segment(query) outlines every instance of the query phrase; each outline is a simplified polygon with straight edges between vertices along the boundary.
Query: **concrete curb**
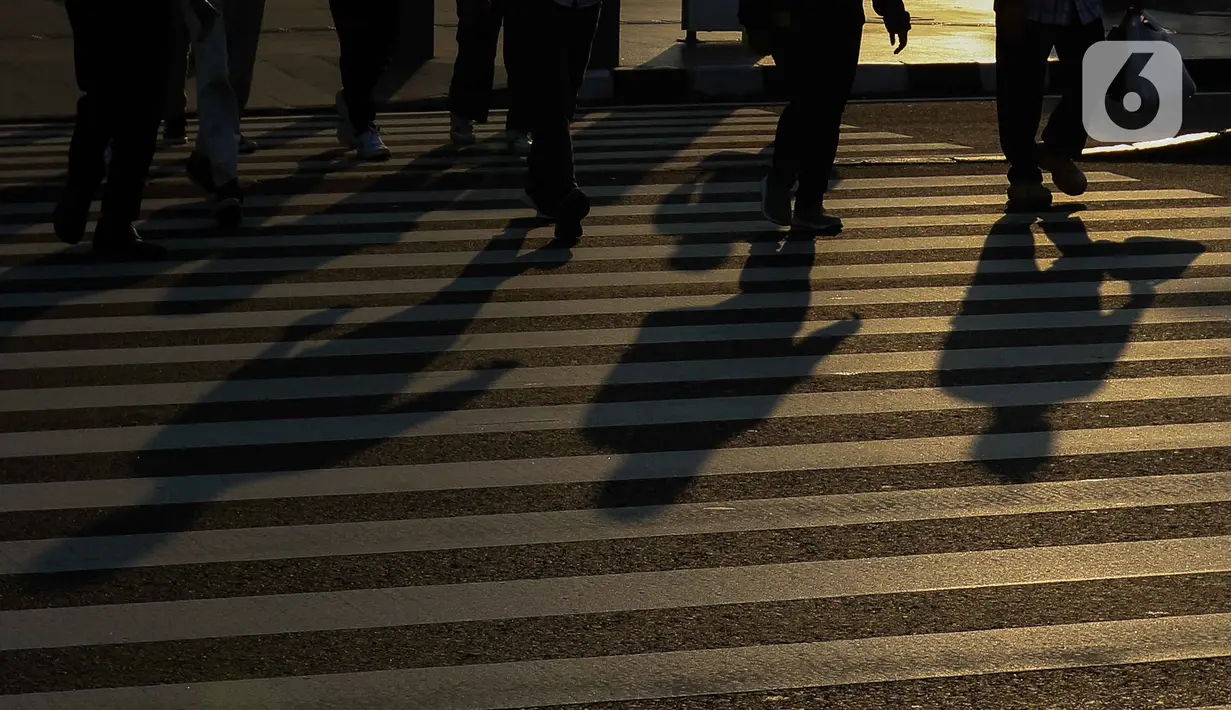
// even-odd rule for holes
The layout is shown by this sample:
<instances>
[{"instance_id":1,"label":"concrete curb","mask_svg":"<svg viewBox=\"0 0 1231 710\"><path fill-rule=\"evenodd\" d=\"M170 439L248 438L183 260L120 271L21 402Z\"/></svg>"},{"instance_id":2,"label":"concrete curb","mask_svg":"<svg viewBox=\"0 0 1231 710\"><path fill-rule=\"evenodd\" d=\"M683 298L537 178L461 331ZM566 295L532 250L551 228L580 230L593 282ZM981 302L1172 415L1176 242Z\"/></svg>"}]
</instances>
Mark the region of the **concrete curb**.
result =
<instances>
[{"instance_id":1,"label":"concrete curb","mask_svg":"<svg viewBox=\"0 0 1231 710\"><path fill-rule=\"evenodd\" d=\"M779 101L787 98L781 68L774 66L703 66L686 68L619 68L612 70L593 70L588 73L580 98L585 105L649 105L665 103L726 101ZM974 62L937 64L860 64L851 96L857 99L900 99L993 98L996 90L995 64ZM1231 62L1230 58L1193 58L1186 61L1186 67L1201 93L1231 91ZM1057 63L1053 60L1048 83L1049 93L1059 86L1055 80Z\"/></svg>"}]
</instances>

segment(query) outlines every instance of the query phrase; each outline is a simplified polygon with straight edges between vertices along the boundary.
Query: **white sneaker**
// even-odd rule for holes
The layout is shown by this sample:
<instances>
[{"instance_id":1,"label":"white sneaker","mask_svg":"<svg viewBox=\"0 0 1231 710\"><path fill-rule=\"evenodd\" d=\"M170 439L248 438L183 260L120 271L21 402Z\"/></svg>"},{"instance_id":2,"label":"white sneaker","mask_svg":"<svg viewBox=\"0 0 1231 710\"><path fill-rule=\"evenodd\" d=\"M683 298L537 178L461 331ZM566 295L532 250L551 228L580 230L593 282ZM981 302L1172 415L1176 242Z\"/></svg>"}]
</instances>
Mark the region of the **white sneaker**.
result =
<instances>
[{"instance_id":1,"label":"white sneaker","mask_svg":"<svg viewBox=\"0 0 1231 710\"><path fill-rule=\"evenodd\" d=\"M352 148L357 147L356 140L356 136L353 128L350 123L349 112L344 99L342 89L336 93L335 102L335 108L338 120L337 131L337 139L340 144L345 147Z\"/></svg>"},{"instance_id":2,"label":"white sneaker","mask_svg":"<svg viewBox=\"0 0 1231 710\"><path fill-rule=\"evenodd\" d=\"M464 118L456 114L451 114L451 124L450 137L454 145L460 146L473 144L476 140L474 122Z\"/></svg>"},{"instance_id":3,"label":"white sneaker","mask_svg":"<svg viewBox=\"0 0 1231 710\"><path fill-rule=\"evenodd\" d=\"M524 132L510 130L505 133L506 144L510 151L522 155L528 155L530 151L532 143L532 139L530 135Z\"/></svg>"},{"instance_id":4,"label":"white sneaker","mask_svg":"<svg viewBox=\"0 0 1231 710\"><path fill-rule=\"evenodd\" d=\"M373 160L390 158L392 154L390 149L383 142L380 136L378 128L374 123L370 128L357 136L355 145L359 158Z\"/></svg>"}]
</instances>

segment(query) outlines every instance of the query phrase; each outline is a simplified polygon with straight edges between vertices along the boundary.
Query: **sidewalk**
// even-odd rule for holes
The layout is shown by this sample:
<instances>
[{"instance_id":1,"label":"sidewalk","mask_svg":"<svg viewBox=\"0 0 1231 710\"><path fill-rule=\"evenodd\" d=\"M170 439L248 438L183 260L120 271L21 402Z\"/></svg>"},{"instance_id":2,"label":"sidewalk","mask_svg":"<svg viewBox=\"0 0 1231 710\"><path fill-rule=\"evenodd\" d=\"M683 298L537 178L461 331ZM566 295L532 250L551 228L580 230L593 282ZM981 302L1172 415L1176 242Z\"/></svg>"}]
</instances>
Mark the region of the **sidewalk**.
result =
<instances>
[{"instance_id":1,"label":"sidewalk","mask_svg":"<svg viewBox=\"0 0 1231 710\"><path fill-rule=\"evenodd\" d=\"M739 46L739 33L700 33L698 45L684 44L679 0L623 0L621 67L613 72L592 72L585 94L589 103L656 103L692 100L763 100L775 98L773 60L752 57ZM886 34L867 1L869 17L855 95L870 98L935 98L947 96L989 96L994 88L994 28L990 0L907 0L915 24L907 49L895 56ZM71 36L63 10L52 0L5 0L0 14L0 120L11 121L70 117L78 94L73 77ZM253 113L295 110L321 110L331 107L338 84L337 44L325 0L269 0L250 108ZM1231 13L1210 11L1214 0L1180 0L1191 13L1153 11L1155 18L1179 32L1175 39L1201 91L1231 89ZM393 106L441 108L447 91L455 54L456 8L451 0L436 0L435 58L412 73L394 67L381 90ZM503 66L497 66L497 86L504 87ZM1121 15L1109 12L1106 23L1110 27Z\"/></svg>"}]
</instances>

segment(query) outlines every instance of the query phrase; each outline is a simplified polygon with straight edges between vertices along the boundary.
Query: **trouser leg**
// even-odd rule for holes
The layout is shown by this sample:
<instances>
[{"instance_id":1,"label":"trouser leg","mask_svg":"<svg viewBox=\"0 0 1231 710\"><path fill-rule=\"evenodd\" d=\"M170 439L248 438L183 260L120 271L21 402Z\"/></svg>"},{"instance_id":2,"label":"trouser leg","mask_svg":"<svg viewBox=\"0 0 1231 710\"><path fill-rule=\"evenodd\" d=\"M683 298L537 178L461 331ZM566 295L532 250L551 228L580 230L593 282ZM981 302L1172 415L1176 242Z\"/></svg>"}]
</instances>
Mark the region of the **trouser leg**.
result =
<instances>
[{"instance_id":1,"label":"trouser leg","mask_svg":"<svg viewBox=\"0 0 1231 710\"><path fill-rule=\"evenodd\" d=\"M222 186L238 178L238 107L235 93L230 83L225 16L235 1L212 0L223 15L205 38L192 42L196 64L196 82L199 122L195 152L208 158L211 166L214 186ZM181 0L181 8L190 31L194 37L198 36L199 26L187 0Z\"/></svg>"},{"instance_id":2,"label":"trouser leg","mask_svg":"<svg viewBox=\"0 0 1231 710\"><path fill-rule=\"evenodd\" d=\"M117 15L131 12L108 26L110 49L119 60L114 68L116 102L112 104L112 156L102 202L102 218L114 224L128 224L138 219L144 189L155 150L167 83L167 58L172 25L172 6L170 0L123 0L123 7L112 7L106 11ZM139 18L137 22L129 22L128 18Z\"/></svg>"},{"instance_id":3,"label":"trouser leg","mask_svg":"<svg viewBox=\"0 0 1231 710\"><path fill-rule=\"evenodd\" d=\"M1061 99L1049 118L1042 136L1045 147L1054 153L1073 160L1080 158L1088 137L1082 118L1082 60L1087 50L1094 44L1104 39L1104 29L1101 18L1087 24L1055 28L1055 46L1060 65Z\"/></svg>"},{"instance_id":4,"label":"trouser leg","mask_svg":"<svg viewBox=\"0 0 1231 710\"><path fill-rule=\"evenodd\" d=\"M1042 175L1038 165L1038 155L1035 139L1040 122L1048 57L1052 48L1042 25L1024 19L1024 10L999 11L996 16L996 68L998 125L1000 144L1009 166L1008 177L1012 183L1042 183Z\"/></svg>"},{"instance_id":5,"label":"trouser leg","mask_svg":"<svg viewBox=\"0 0 1231 710\"><path fill-rule=\"evenodd\" d=\"M482 123L487 121L491 103L494 78L494 65L503 15L503 7L494 2L486 4L487 10L474 7L476 0L457 0L459 21L456 35L458 50L449 92L449 110L465 119Z\"/></svg>"},{"instance_id":6,"label":"trouser leg","mask_svg":"<svg viewBox=\"0 0 1231 710\"><path fill-rule=\"evenodd\" d=\"M528 160L528 189L542 205L555 204L576 186L573 150L569 126L576 108L577 95L584 79L600 11L599 7L575 9L561 7L552 0L525 0L530 12L518 21L516 32L537 27L539 37L551 37L551 41L540 41L526 54L526 71L535 77L534 88L527 93L534 107L531 131L535 137Z\"/></svg>"},{"instance_id":7,"label":"trouser leg","mask_svg":"<svg viewBox=\"0 0 1231 710\"><path fill-rule=\"evenodd\" d=\"M226 21L227 51L230 82L235 95L238 112L242 119L250 98L255 65L262 29L266 0L233 0L227 3Z\"/></svg>"},{"instance_id":8,"label":"trouser leg","mask_svg":"<svg viewBox=\"0 0 1231 710\"><path fill-rule=\"evenodd\" d=\"M375 122L376 110L374 91L392 58L400 25L400 0L330 0L330 6L338 36L340 51L339 61L344 95L351 123L355 131L361 133Z\"/></svg>"},{"instance_id":9,"label":"trouser leg","mask_svg":"<svg viewBox=\"0 0 1231 710\"><path fill-rule=\"evenodd\" d=\"M67 187L84 195L92 195L102 183L106 171L104 152L112 135L112 106L116 100L114 74L111 60L113 56L107 49L107 7L95 0L66 0L65 4L73 35L74 65L77 85L82 94L78 99L73 133L69 147Z\"/></svg>"},{"instance_id":10,"label":"trouser leg","mask_svg":"<svg viewBox=\"0 0 1231 710\"><path fill-rule=\"evenodd\" d=\"M838 149L841 122L857 70L863 27L859 23L830 27L832 40L823 57L824 65L808 67L812 71L802 71L804 85L799 92L799 130L797 134L797 145L800 151L796 204L809 206L820 204L828 187Z\"/></svg>"},{"instance_id":11,"label":"trouser leg","mask_svg":"<svg viewBox=\"0 0 1231 710\"><path fill-rule=\"evenodd\" d=\"M186 24L181 12L173 12L168 65L168 78L163 116L168 125L180 129L185 125L187 108L186 79L191 42Z\"/></svg>"}]
</instances>

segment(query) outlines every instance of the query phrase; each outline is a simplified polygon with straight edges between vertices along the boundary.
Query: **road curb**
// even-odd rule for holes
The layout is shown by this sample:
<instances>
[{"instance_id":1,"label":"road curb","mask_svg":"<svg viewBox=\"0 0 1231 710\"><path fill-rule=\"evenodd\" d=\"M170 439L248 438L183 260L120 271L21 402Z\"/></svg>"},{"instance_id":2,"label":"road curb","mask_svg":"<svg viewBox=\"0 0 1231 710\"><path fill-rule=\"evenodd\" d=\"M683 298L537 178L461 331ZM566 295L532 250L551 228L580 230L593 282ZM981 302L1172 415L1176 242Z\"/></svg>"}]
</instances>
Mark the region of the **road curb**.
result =
<instances>
[{"instance_id":1,"label":"road curb","mask_svg":"<svg viewBox=\"0 0 1231 710\"><path fill-rule=\"evenodd\" d=\"M779 66L705 66L681 68L648 68L634 67L589 71L579 98L586 105L650 105L666 103L732 101L779 101L787 98L787 89ZM995 63L970 62L934 64L859 64L851 98L914 100L966 98L994 98L996 90ZM1231 57L1189 59L1185 65L1201 93L1231 91ZM1058 87L1056 76L1057 61L1049 63L1048 91L1053 95Z\"/></svg>"}]
</instances>

